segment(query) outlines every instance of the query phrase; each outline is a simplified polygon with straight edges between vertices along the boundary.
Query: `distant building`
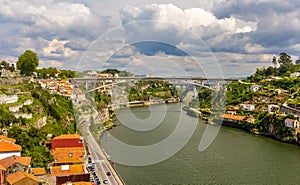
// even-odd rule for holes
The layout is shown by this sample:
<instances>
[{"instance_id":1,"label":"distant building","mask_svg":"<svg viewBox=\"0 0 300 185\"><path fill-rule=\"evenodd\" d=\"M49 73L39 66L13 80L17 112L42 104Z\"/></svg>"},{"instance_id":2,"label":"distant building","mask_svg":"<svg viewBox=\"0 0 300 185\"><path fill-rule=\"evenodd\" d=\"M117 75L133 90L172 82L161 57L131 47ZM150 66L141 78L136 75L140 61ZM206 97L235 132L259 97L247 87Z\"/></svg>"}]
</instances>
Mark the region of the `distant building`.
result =
<instances>
[{"instance_id":1,"label":"distant building","mask_svg":"<svg viewBox=\"0 0 300 185\"><path fill-rule=\"evenodd\" d=\"M52 149L59 148L76 147L83 147L83 144L84 140L82 136L75 134L67 134L63 135L56 137L52 139Z\"/></svg>"},{"instance_id":2,"label":"distant building","mask_svg":"<svg viewBox=\"0 0 300 185\"><path fill-rule=\"evenodd\" d=\"M18 96L16 95L12 95L0 94L0 104L5 104L14 103L18 101Z\"/></svg>"},{"instance_id":3,"label":"distant building","mask_svg":"<svg viewBox=\"0 0 300 185\"><path fill-rule=\"evenodd\" d=\"M268 105L268 113L271 114L272 114L279 110L279 106L277 105L275 105L271 104L273 105Z\"/></svg>"},{"instance_id":4,"label":"distant building","mask_svg":"<svg viewBox=\"0 0 300 185\"><path fill-rule=\"evenodd\" d=\"M258 85L253 85L250 87L250 91L253 92L257 92L260 88L260 86Z\"/></svg>"},{"instance_id":5,"label":"distant building","mask_svg":"<svg viewBox=\"0 0 300 185\"><path fill-rule=\"evenodd\" d=\"M246 111L254 111L255 110L255 106L251 104L240 104L240 109Z\"/></svg>"},{"instance_id":6,"label":"distant building","mask_svg":"<svg viewBox=\"0 0 300 185\"><path fill-rule=\"evenodd\" d=\"M274 93L276 94L274 95L280 95L282 91L279 89L275 89Z\"/></svg>"},{"instance_id":7,"label":"distant building","mask_svg":"<svg viewBox=\"0 0 300 185\"><path fill-rule=\"evenodd\" d=\"M285 121L285 126L291 128L300 128L300 125L298 120L291 119L287 118Z\"/></svg>"},{"instance_id":8,"label":"distant building","mask_svg":"<svg viewBox=\"0 0 300 185\"><path fill-rule=\"evenodd\" d=\"M300 72L295 72L291 74L290 73L290 77L298 78L300 76Z\"/></svg>"},{"instance_id":9,"label":"distant building","mask_svg":"<svg viewBox=\"0 0 300 185\"><path fill-rule=\"evenodd\" d=\"M9 185L38 185L39 183L38 179L33 175L25 172L18 172L16 173L11 175L7 177L7 181Z\"/></svg>"}]
</instances>

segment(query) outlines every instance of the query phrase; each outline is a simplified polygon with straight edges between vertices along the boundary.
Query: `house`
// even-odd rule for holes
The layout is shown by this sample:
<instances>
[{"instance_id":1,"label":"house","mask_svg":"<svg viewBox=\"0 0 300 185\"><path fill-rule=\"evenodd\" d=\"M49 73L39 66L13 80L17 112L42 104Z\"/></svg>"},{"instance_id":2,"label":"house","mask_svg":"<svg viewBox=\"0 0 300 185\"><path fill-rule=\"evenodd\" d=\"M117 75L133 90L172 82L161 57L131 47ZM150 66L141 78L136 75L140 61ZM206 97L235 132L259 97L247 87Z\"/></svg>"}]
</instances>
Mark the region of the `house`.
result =
<instances>
[{"instance_id":1,"label":"house","mask_svg":"<svg viewBox=\"0 0 300 185\"><path fill-rule=\"evenodd\" d=\"M17 105L9 107L9 111L12 112L18 112L21 107L23 107L22 103L21 105Z\"/></svg>"},{"instance_id":2,"label":"house","mask_svg":"<svg viewBox=\"0 0 300 185\"><path fill-rule=\"evenodd\" d=\"M54 166L66 165L69 164L69 165L76 164L83 164L84 160L84 154L85 156L84 148L82 147L69 147L67 148L56 148L52 150L52 154L54 157L53 167Z\"/></svg>"},{"instance_id":3,"label":"house","mask_svg":"<svg viewBox=\"0 0 300 185\"><path fill-rule=\"evenodd\" d=\"M291 107L285 104L280 107L280 111L285 113L286 114L293 114L296 118L297 116L299 120L300 116L300 110L296 108Z\"/></svg>"},{"instance_id":4,"label":"house","mask_svg":"<svg viewBox=\"0 0 300 185\"><path fill-rule=\"evenodd\" d=\"M285 118L285 126L291 128L300 128L300 124L298 120L294 120L294 119L287 118L286 120Z\"/></svg>"},{"instance_id":5,"label":"house","mask_svg":"<svg viewBox=\"0 0 300 185\"><path fill-rule=\"evenodd\" d=\"M9 185L38 185L39 183L38 179L33 175L25 172L17 172L7 177L7 181Z\"/></svg>"},{"instance_id":6,"label":"house","mask_svg":"<svg viewBox=\"0 0 300 185\"><path fill-rule=\"evenodd\" d=\"M82 136L75 134L66 134L64 135L58 136L52 139L52 149L59 148L77 147L83 147L83 144L84 140Z\"/></svg>"},{"instance_id":7,"label":"house","mask_svg":"<svg viewBox=\"0 0 300 185\"><path fill-rule=\"evenodd\" d=\"M21 117L27 119L31 119L32 117L32 113L15 113L14 115L17 119Z\"/></svg>"},{"instance_id":8,"label":"house","mask_svg":"<svg viewBox=\"0 0 300 185\"><path fill-rule=\"evenodd\" d=\"M255 107L254 105L250 104L240 104L240 109L246 111L254 111Z\"/></svg>"},{"instance_id":9,"label":"house","mask_svg":"<svg viewBox=\"0 0 300 185\"><path fill-rule=\"evenodd\" d=\"M77 182L73 182L69 181L61 185L92 185L91 182L82 182L84 181Z\"/></svg>"},{"instance_id":10,"label":"house","mask_svg":"<svg viewBox=\"0 0 300 185\"><path fill-rule=\"evenodd\" d=\"M268 105L268 113L271 114L272 114L279 110L279 106L277 105L270 104L272 105Z\"/></svg>"},{"instance_id":11,"label":"house","mask_svg":"<svg viewBox=\"0 0 300 185\"><path fill-rule=\"evenodd\" d=\"M60 185L71 181L72 182L79 182L81 181L86 182L90 182L90 173L87 173L83 164L78 164L74 165L69 165L55 166L51 168L50 167L51 174L53 178L53 184Z\"/></svg>"},{"instance_id":12,"label":"house","mask_svg":"<svg viewBox=\"0 0 300 185\"><path fill-rule=\"evenodd\" d=\"M6 185L6 176L7 176L6 172L6 168L4 167L0 164L0 185Z\"/></svg>"},{"instance_id":13,"label":"house","mask_svg":"<svg viewBox=\"0 0 300 185\"><path fill-rule=\"evenodd\" d=\"M290 77L297 78L300 76L300 72L295 72L291 74L290 73Z\"/></svg>"},{"instance_id":14,"label":"house","mask_svg":"<svg viewBox=\"0 0 300 185\"><path fill-rule=\"evenodd\" d=\"M16 95L12 95L0 94L0 104L5 104L14 103L18 101L18 96Z\"/></svg>"},{"instance_id":15,"label":"house","mask_svg":"<svg viewBox=\"0 0 300 185\"><path fill-rule=\"evenodd\" d=\"M9 175L19 171L22 172L29 172L30 168L31 157L24 157L16 156L14 155L0 160L0 164L6 169L7 173L7 175Z\"/></svg>"},{"instance_id":16,"label":"house","mask_svg":"<svg viewBox=\"0 0 300 185\"><path fill-rule=\"evenodd\" d=\"M0 140L3 140L11 143L15 143L17 141L15 139L6 137L7 136L0 135Z\"/></svg>"},{"instance_id":17,"label":"house","mask_svg":"<svg viewBox=\"0 0 300 185\"><path fill-rule=\"evenodd\" d=\"M250 91L253 92L257 92L260 88L260 86L258 85L253 85L250 87Z\"/></svg>"},{"instance_id":18,"label":"house","mask_svg":"<svg viewBox=\"0 0 300 185\"><path fill-rule=\"evenodd\" d=\"M21 151L22 149L20 145L15 144L10 141L5 140L1 139L0 142L0 160L10 156L16 155L17 156L21 156Z\"/></svg>"},{"instance_id":19,"label":"house","mask_svg":"<svg viewBox=\"0 0 300 185\"><path fill-rule=\"evenodd\" d=\"M222 117L224 121L237 122L243 122L246 117L245 116L241 116L228 114L224 114L220 117Z\"/></svg>"}]
</instances>

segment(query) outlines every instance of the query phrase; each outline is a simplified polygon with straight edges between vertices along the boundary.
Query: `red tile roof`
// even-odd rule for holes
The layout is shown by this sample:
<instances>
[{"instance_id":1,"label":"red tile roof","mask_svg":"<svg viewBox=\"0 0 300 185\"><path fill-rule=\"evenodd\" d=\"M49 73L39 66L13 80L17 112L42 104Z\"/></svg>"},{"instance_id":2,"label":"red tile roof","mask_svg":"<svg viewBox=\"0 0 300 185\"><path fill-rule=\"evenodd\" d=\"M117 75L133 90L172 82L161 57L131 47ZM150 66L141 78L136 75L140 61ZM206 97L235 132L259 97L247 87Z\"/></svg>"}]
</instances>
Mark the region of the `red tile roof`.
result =
<instances>
[{"instance_id":1,"label":"red tile roof","mask_svg":"<svg viewBox=\"0 0 300 185\"><path fill-rule=\"evenodd\" d=\"M5 167L0 164L0 170L6 171L5 170L7 169Z\"/></svg>"},{"instance_id":2,"label":"red tile roof","mask_svg":"<svg viewBox=\"0 0 300 185\"><path fill-rule=\"evenodd\" d=\"M16 163L19 163L25 166L29 166L31 161L31 157L23 157L12 155L14 156L7 157L1 160L0 159L0 163L3 167L7 168Z\"/></svg>"},{"instance_id":3,"label":"red tile roof","mask_svg":"<svg viewBox=\"0 0 300 185\"><path fill-rule=\"evenodd\" d=\"M82 164L78 164L74 165L68 165L56 166L52 167L52 168L51 172L52 176L63 176L72 175L81 174L85 174L85 172L84 165ZM62 169L65 167L66 167L66 169Z\"/></svg>"},{"instance_id":4,"label":"red tile roof","mask_svg":"<svg viewBox=\"0 0 300 185\"><path fill-rule=\"evenodd\" d=\"M296 120L288 118L287 117L286 121L291 122L295 122Z\"/></svg>"},{"instance_id":5,"label":"red tile roof","mask_svg":"<svg viewBox=\"0 0 300 185\"><path fill-rule=\"evenodd\" d=\"M78 162L78 160L81 162L83 162L84 152L84 148L82 147L69 147L65 148L54 148L56 149L52 150L52 153L54 157L54 159L61 162L62 161L67 161L71 162L73 159L76 162Z\"/></svg>"},{"instance_id":6,"label":"red tile roof","mask_svg":"<svg viewBox=\"0 0 300 185\"><path fill-rule=\"evenodd\" d=\"M22 149L20 145L14 144L10 142L4 140L0 140L0 153L14 152L21 151Z\"/></svg>"},{"instance_id":7,"label":"red tile roof","mask_svg":"<svg viewBox=\"0 0 300 185\"><path fill-rule=\"evenodd\" d=\"M65 183L61 185L92 185L91 182L84 182L80 181L82 182L75 182Z\"/></svg>"},{"instance_id":8,"label":"red tile roof","mask_svg":"<svg viewBox=\"0 0 300 185\"><path fill-rule=\"evenodd\" d=\"M241 121L245 119L245 116L240 116L229 114L223 114L222 117L226 119L236 120Z\"/></svg>"},{"instance_id":9,"label":"red tile roof","mask_svg":"<svg viewBox=\"0 0 300 185\"><path fill-rule=\"evenodd\" d=\"M34 181L38 182L38 181L37 177L36 177L31 174L29 174L25 172L17 172L7 177L7 182L10 184L15 184L15 183L20 181L25 178L29 178L33 180Z\"/></svg>"}]
</instances>

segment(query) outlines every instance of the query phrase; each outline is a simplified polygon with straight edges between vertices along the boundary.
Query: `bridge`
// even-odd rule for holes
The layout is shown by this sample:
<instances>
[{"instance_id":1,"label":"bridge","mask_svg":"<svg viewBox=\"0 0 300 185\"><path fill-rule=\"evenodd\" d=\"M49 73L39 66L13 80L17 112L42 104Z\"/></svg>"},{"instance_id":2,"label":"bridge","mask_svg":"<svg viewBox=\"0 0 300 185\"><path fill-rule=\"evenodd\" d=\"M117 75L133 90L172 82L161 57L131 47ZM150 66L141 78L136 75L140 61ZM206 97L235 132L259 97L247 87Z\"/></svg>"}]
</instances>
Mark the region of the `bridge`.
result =
<instances>
[{"instance_id":1,"label":"bridge","mask_svg":"<svg viewBox=\"0 0 300 185\"><path fill-rule=\"evenodd\" d=\"M69 79L73 84L84 83L87 91L90 92L100 89L113 86L119 84L128 82L133 83L139 81L149 81L162 80L167 82L175 86L180 92L180 100L184 100L183 99L189 91L194 91L194 97L198 96L197 95L197 88L208 88L213 91L218 91L222 85L235 81L238 81L238 79L224 78L215 78L193 77L107 77L103 78L91 77L84 78L71 78Z\"/></svg>"}]
</instances>

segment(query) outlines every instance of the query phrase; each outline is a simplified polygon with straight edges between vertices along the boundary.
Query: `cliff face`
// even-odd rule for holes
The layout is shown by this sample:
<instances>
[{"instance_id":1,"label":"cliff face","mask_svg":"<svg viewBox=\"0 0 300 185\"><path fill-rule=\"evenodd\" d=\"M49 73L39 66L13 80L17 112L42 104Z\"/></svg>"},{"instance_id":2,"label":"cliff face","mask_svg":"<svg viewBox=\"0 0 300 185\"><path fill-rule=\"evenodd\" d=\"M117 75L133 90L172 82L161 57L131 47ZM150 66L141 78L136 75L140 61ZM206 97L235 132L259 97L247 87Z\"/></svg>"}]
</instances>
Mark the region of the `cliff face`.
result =
<instances>
[{"instance_id":1,"label":"cliff face","mask_svg":"<svg viewBox=\"0 0 300 185\"><path fill-rule=\"evenodd\" d=\"M16 85L20 83L28 83L30 81L31 77L20 77L16 78L0 78L0 85Z\"/></svg>"}]
</instances>

